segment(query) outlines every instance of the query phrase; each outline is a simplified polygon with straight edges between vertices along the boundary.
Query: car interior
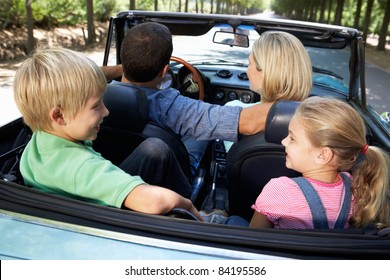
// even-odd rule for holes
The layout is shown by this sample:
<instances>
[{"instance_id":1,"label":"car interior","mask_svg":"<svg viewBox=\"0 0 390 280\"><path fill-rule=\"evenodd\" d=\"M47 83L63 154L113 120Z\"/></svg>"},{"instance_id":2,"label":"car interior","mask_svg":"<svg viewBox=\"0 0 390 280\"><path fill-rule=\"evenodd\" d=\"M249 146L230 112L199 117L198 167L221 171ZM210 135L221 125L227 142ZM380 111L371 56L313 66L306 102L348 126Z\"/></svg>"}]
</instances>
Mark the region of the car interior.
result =
<instances>
[{"instance_id":1,"label":"car interior","mask_svg":"<svg viewBox=\"0 0 390 280\"><path fill-rule=\"evenodd\" d=\"M249 136L242 136L227 153L221 140L210 141L209 147L191 184L193 188L191 199L199 210L211 211L215 209L225 210L229 215L240 215L249 221L253 213L251 206L264 185L272 178L283 176L293 177L300 174L285 167L285 153L281 141L287 134L289 121L300 102L275 102L268 114L265 131ZM98 137L94 142L94 149L118 166L144 139L151 137L160 138L170 146L185 174L189 177L190 168L188 154L178 135L148 120L148 101L142 89L131 87L125 88L108 83L103 100L110 113L103 121ZM200 65L196 67L183 59L173 56L169 72L172 86L176 87L184 95L210 103L223 105L232 100L240 100L248 104L259 101L259 95L249 89L249 84L244 65L224 66L223 60L220 66ZM7 180L22 183L18 168L18 159L29 138L29 129L25 127L12 145L13 149L0 157L4 163L1 170L2 177ZM217 44L233 45L239 47L249 47L249 35L228 31L216 31L212 41ZM335 86L334 92L320 86L314 86L311 95L328 95L345 98L345 94L340 94L340 86ZM110 23L119 25L116 29L120 39L124 35L119 32L124 24L120 21ZM344 41L336 39L334 48L345 47ZM117 43L116 56L119 64L120 44ZM164 22L174 33L177 26ZM188 90L195 82L198 86L195 92ZM230 43L238 36L243 44ZM199 32L207 32L211 27L203 26ZM194 79L190 82L187 78L189 74ZM107 47L113 38L108 38ZM183 214L183 218L194 218Z\"/></svg>"}]
</instances>

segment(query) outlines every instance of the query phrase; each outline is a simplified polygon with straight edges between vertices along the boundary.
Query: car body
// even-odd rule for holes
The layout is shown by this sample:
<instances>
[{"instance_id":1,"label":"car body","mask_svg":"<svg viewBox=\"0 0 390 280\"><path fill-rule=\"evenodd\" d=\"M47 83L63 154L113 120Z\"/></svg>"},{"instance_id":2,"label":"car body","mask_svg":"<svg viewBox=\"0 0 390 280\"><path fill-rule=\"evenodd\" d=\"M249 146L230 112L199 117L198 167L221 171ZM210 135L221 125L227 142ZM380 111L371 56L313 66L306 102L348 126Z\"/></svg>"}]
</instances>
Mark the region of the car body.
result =
<instances>
[{"instance_id":1,"label":"car body","mask_svg":"<svg viewBox=\"0 0 390 280\"><path fill-rule=\"evenodd\" d=\"M302 230L255 229L197 222L179 211L173 216L148 215L127 210L101 206L41 192L24 186L18 171L18 160L31 134L20 118L0 128L0 169L2 176L0 183L0 258L5 259L286 259L390 259L390 229ZM279 30L292 33L300 39L309 53L313 66L313 81L312 96L324 96L342 99L358 110L367 125L369 143L390 150L390 137L388 125L366 102L364 70L364 43L360 32L352 28L274 18L245 16L139 11L124 11L111 18L103 65L121 64L119 53L121 41L127 29L132 25L147 21L153 21L167 25L173 34L174 46L174 56L184 59L200 73L204 84L204 102L222 105L229 101L238 99L246 103L259 102L259 96L250 90L246 72L251 45L262 32L269 30ZM199 210L205 205L205 201L216 182L222 190L228 179L216 169L215 162L219 163L219 168L224 166L226 155L217 155L216 147L221 143L217 140L212 142L203 163L204 170L200 192L194 203ZM162 87L174 86L180 88L193 78L193 74L183 65L174 61L170 64L170 74ZM234 35L232 25L247 30L243 45L222 40ZM190 82L182 93L194 98L200 98L197 86Z\"/></svg>"}]
</instances>

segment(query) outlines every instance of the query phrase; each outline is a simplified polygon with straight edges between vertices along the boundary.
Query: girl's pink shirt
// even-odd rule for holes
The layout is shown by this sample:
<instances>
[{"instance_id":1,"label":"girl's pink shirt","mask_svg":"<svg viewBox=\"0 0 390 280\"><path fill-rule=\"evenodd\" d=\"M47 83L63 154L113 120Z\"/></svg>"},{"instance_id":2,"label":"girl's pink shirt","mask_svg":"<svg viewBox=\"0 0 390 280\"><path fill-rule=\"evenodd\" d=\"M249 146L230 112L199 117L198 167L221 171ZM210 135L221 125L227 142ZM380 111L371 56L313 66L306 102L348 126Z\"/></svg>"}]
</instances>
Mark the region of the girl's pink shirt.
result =
<instances>
[{"instance_id":1,"label":"girl's pink shirt","mask_svg":"<svg viewBox=\"0 0 390 280\"><path fill-rule=\"evenodd\" d=\"M263 214L274 224L274 228L307 229L313 229L312 215L307 202L302 192L297 184L291 179L287 177L281 177L270 180L265 186L252 207L254 210ZM329 228L333 228L339 214L342 204L345 192L341 175L336 183L326 183L312 179L306 177L316 190L325 208L329 224ZM349 218L352 214L354 201L352 198L352 206L349 213ZM351 178L351 174L345 173ZM346 227L349 227L347 222Z\"/></svg>"}]
</instances>

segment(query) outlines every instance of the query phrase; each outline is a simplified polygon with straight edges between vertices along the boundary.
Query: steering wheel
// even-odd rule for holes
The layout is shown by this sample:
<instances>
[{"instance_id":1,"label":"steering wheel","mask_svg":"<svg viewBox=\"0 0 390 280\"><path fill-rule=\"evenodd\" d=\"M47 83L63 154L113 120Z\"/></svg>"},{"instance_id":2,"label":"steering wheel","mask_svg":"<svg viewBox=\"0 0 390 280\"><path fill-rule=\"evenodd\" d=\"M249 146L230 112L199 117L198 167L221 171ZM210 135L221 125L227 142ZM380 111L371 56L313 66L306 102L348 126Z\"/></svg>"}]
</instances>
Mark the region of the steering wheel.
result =
<instances>
[{"instance_id":1,"label":"steering wheel","mask_svg":"<svg viewBox=\"0 0 390 280\"><path fill-rule=\"evenodd\" d=\"M204 100L204 84L203 79L199 72L190 64L184 60L178 57L172 56L171 56L170 60L178 63L183 65L183 66L189 70L192 75L193 79L194 82L198 84L199 88L199 100Z\"/></svg>"}]
</instances>

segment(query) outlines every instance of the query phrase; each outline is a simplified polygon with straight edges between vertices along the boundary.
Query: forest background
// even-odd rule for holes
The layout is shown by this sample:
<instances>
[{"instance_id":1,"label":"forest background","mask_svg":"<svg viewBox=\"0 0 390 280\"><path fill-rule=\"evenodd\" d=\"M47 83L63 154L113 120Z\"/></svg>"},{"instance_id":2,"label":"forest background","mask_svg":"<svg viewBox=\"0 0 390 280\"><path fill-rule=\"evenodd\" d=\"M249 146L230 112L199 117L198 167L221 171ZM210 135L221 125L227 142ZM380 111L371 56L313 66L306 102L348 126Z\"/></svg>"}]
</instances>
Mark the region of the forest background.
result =
<instances>
[{"instance_id":1,"label":"forest background","mask_svg":"<svg viewBox=\"0 0 390 280\"><path fill-rule=\"evenodd\" d=\"M381 56L389 57L387 48L389 43L390 0L320 0L316 1L308 0L55 0L0 0L0 61L17 59L28 55L39 41L75 48L92 48L99 44L104 43L108 19L113 15L122 10L149 10L203 13L232 14L249 15L267 12L286 18L354 27L361 31L365 42L372 37L376 37L375 46L369 51L378 53L379 61ZM77 34L63 32L56 35L58 29L67 30L78 30Z\"/></svg>"}]
</instances>

